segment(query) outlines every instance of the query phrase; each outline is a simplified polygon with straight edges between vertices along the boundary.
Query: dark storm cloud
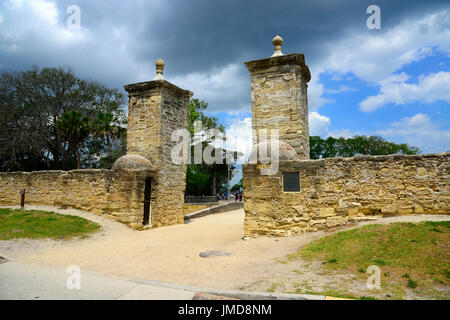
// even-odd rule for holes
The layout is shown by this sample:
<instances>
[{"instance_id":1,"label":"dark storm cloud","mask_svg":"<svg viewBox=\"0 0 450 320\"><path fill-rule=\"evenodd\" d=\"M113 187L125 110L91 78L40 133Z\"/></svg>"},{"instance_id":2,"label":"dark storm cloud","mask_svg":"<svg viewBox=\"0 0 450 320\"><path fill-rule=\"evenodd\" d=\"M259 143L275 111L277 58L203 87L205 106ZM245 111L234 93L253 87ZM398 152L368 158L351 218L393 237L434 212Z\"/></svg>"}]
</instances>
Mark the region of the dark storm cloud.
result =
<instances>
[{"instance_id":1,"label":"dark storm cloud","mask_svg":"<svg viewBox=\"0 0 450 320\"><path fill-rule=\"evenodd\" d=\"M321 59L324 53L322 47L327 41L340 38L347 32L358 29L366 33L366 8L372 4L378 4L382 9L382 20L383 28L387 28L406 18L432 11L445 5L447 1L332 1L328 0L310 1L239 1L183 0L181 1L115 1L75 1L83 9L83 24L95 31L100 29L104 23L122 25L126 26L131 33L131 38L126 40L133 49L131 58L140 63L152 61L158 56L163 56L170 64L170 74L176 75L196 71L200 72L231 63L269 56L272 51L271 38L278 33L285 38L284 52L304 52L311 63ZM57 3L62 12L72 1L62 1Z\"/></svg>"},{"instance_id":2,"label":"dark storm cloud","mask_svg":"<svg viewBox=\"0 0 450 320\"><path fill-rule=\"evenodd\" d=\"M111 86L120 87L126 83L151 79L154 73L153 63L160 56L166 61L166 79L179 79L188 74L199 73L191 78L195 81L203 79L202 74L213 77L215 72L233 64L224 75L222 80L213 78L205 81L220 82L215 95L210 99L212 110L219 110L249 103L249 85L242 80L248 81L248 73L242 62L270 56L273 50L270 39L278 33L285 39L284 53L305 52L308 65L317 65L329 52L323 49L329 42L343 37L350 32L368 32L366 25L366 8L372 4L378 4L382 9L382 31L403 20L435 10L446 5L447 1L329 1L234 1L191 0L169 1L120 1L64 0L55 2L59 27L64 29L67 16L66 10L69 5L75 4L81 8L82 26L87 32L83 39L71 38L67 40L63 32L53 34L51 30L43 30L38 27L29 26L22 31L17 30L19 51L13 46L15 34L0 38L0 60L0 67L8 69L28 69L31 65L48 66L68 65L81 76L99 80ZM230 87L230 93L220 93L220 86L227 88L226 82L231 81L237 80L236 88ZM22 16L25 25L41 17L31 16ZM192 89L190 84L181 81L186 89ZM13 23L4 17L4 24ZM38 0L43 3L51 0Z\"/></svg>"}]
</instances>

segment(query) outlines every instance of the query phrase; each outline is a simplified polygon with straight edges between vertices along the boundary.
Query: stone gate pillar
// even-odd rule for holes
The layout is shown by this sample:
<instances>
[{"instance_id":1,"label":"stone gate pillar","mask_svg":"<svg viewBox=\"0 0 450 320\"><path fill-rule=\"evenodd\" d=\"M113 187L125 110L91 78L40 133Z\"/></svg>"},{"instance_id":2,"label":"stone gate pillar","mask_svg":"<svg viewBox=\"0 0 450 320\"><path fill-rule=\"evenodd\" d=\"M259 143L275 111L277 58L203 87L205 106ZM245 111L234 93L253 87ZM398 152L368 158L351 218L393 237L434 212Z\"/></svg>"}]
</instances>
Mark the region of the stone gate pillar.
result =
<instances>
[{"instance_id":1,"label":"stone gate pillar","mask_svg":"<svg viewBox=\"0 0 450 320\"><path fill-rule=\"evenodd\" d=\"M252 127L254 131L253 142L255 146L259 141L259 129L267 129L270 136L270 129L279 129L279 139L290 144L297 153L299 159L309 159L309 135L307 89L307 84L310 80L311 76L303 54L299 53L284 55L281 51L283 40L280 36L276 36L272 42L275 48L274 54L268 58L251 61L245 63L251 74Z\"/></svg>"},{"instance_id":2,"label":"stone gate pillar","mask_svg":"<svg viewBox=\"0 0 450 320\"><path fill-rule=\"evenodd\" d=\"M156 63L156 77L151 81L127 85L125 89L129 95L129 108L127 142L127 154L137 155L149 160L155 169L152 177L151 194L151 218L148 224L152 227L182 223L184 222L183 208L185 187L186 165L172 163L171 152L178 142L171 140L172 133L178 129L187 129L187 123L189 107L189 102L192 92L180 88L165 80L163 74L164 62L161 58ZM137 182L141 187L142 201L146 181Z\"/></svg>"}]
</instances>

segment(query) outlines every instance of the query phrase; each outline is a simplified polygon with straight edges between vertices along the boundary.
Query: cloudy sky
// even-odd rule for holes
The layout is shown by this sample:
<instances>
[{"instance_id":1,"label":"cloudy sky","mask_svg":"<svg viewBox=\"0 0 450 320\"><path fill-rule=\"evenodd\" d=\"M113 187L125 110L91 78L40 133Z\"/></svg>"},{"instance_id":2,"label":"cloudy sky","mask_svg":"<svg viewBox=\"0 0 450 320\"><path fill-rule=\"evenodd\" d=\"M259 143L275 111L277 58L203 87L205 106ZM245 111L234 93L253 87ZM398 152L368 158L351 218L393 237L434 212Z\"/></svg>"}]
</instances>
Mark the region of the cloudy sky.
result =
<instances>
[{"instance_id":1,"label":"cloudy sky","mask_svg":"<svg viewBox=\"0 0 450 320\"><path fill-rule=\"evenodd\" d=\"M35 65L43 67L70 66L79 77L98 80L111 87L122 88L124 84L149 80L154 77L154 61L161 56L166 62L165 76L167 80L183 88L194 92L194 97L209 102L209 113L218 117L227 127L231 142L241 149L247 149L251 133L250 78L243 62L270 56L273 51L271 40L277 33L284 38L283 53L303 52L313 76L308 89L311 135L348 137L357 134L378 135L395 142L418 146L423 153L450 151L450 5L448 1L385 1L345 0L285 1L183 0L177 1L161 0L97 1L87 0L0 0L0 70L25 70ZM381 30L369 30L366 25L368 5L377 4L381 9ZM81 28L77 30L68 29L67 20L71 15L66 11L73 4L81 9Z\"/></svg>"}]
</instances>

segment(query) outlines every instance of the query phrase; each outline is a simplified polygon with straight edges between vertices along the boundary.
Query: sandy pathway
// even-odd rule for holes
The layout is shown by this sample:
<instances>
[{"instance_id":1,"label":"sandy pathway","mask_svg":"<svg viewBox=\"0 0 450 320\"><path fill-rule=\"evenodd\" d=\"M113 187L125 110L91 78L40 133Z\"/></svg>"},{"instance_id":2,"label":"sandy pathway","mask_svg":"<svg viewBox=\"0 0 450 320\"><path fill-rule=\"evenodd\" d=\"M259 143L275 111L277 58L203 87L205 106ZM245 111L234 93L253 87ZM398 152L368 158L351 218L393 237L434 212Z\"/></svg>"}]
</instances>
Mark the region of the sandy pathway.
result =
<instances>
[{"instance_id":1,"label":"sandy pathway","mask_svg":"<svg viewBox=\"0 0 450 320\"><path fill-rule=\"evenodd\" d=\"M79 265L82 269L131 278L147 279L185 285L231 289L250 288L254 284L279 276L280 266L277 259L294 252L307 243L326 234L325 232L316 232L288 238L261 238L242 241L244 213L242 209L196 219L187 224L142 231L134 231L120 224L98 216L72 209L64 210L47 207L27 207L81 216L102 224L103 230L88 239L66 241L44 240L16 240L0 241L0 253L17 261L60 265L58 266ZM449 216L416 215L388 218L372 222L361 223L357 226L372 223L387 223L398 221L449 220ZM198 253L211 250L218 250L230 253L232 255L210 258L201 258Z\"/></svg>"}]
</instances>

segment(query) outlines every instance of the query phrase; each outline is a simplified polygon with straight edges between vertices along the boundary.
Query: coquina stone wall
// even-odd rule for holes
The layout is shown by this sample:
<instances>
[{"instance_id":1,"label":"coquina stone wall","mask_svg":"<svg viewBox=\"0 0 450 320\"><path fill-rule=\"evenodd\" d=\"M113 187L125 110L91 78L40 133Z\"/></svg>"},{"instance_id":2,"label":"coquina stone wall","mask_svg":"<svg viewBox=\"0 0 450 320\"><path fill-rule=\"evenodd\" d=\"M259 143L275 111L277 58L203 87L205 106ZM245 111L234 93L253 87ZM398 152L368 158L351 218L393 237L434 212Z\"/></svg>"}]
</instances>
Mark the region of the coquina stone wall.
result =
<instances>
[{"instance_id":1,"label":"coquina stone wall","mask_svg":"<svg viewBox=\"0 0 450 320\"><path fill-rule=\"evenodd\" d=\"M311 76L303 54L298 53L252 61L245 63L251 75L251 87L253 144L255 145L267 139L262 134L271 135L273 129L278 130L279 139L290 144L300 159L309 159L309 135L307 89L307 84L310 80Z\"/></svg>"},{"instance_id":2,"label":"coquina stone wall","mask_svg":"<svg viewBox=\"0 0 450 320\"><path fill-rule=\"evenodd\" d=\"M189 106L189 102L192 92L180 88L166 81L163 76L164 63L160 58L156 63L157 74L154 80L125 86L125 90L129 93L129 114L128 121L127 154L116 160L112 170L91 170L55 171L0 173L0 205L20 205L20 191L26 188L26 204L46 205L77 208L108 217L137 229L184 223L183 209L186 173L186 164L175 164L171 159L172 151L179 141L172 141L172 133L179 129L186 129ZM144 199L147 206L150 200L149 217L144 220ZM146 182L151 186L150 199L145 199Z\"/></svg>"},{"instance_id":3,"label":"coquina stone wall","mask_svg":"<svg viewBox=\"0 0 450 320\"><path fill-rule=\"evenodd\" d=\"M48 171L0 173L0 205L20 205L20 191L26 188L26 204L57 206L63 208L70 207L87 211L113 219L136 229L142 228L144 185L144 180L149 173L142 171L83 170L75 170L71 171Z\"/></svg>"},{"instance_id":4,"label":"coquina stone wall","mask_svg":"<svg viewBox=\"0 0 450 320\"><path fill-rule=\"evenodd\" d=\"M172 133L179 129L186 129L189 106L189 102L192 92L180 88L164 80L156 80L124 86L129 94L129 107L127 149L127 154L137 154L150 160L155 169L155 173L152 178L151 207L151 216L150 223L152 227L157 227L184 223L184 217L183 210L186 174L186 164L174 164L171 157L172 151L179 141L172 141Z\"/></svg>"},{"instance_id":5,"label":"coquina stone wall","mask_svg":"<svg viewBox=\"0 0 450 320\"><path fill-rule=\"evenodd\" d=\"M341 226L358 221L379 218L385 216L415 214L450 214L450 153L443 154L415 155L364 156L351 158L334 158L318 160L292 161L280 161L278 173L271 176L261 175L261 164L243 164L245 203L245 235L250 237L262 235L285 236ZM300 172L300 192L283 192L283 172Z\"/></svg>"}]
</instances>

